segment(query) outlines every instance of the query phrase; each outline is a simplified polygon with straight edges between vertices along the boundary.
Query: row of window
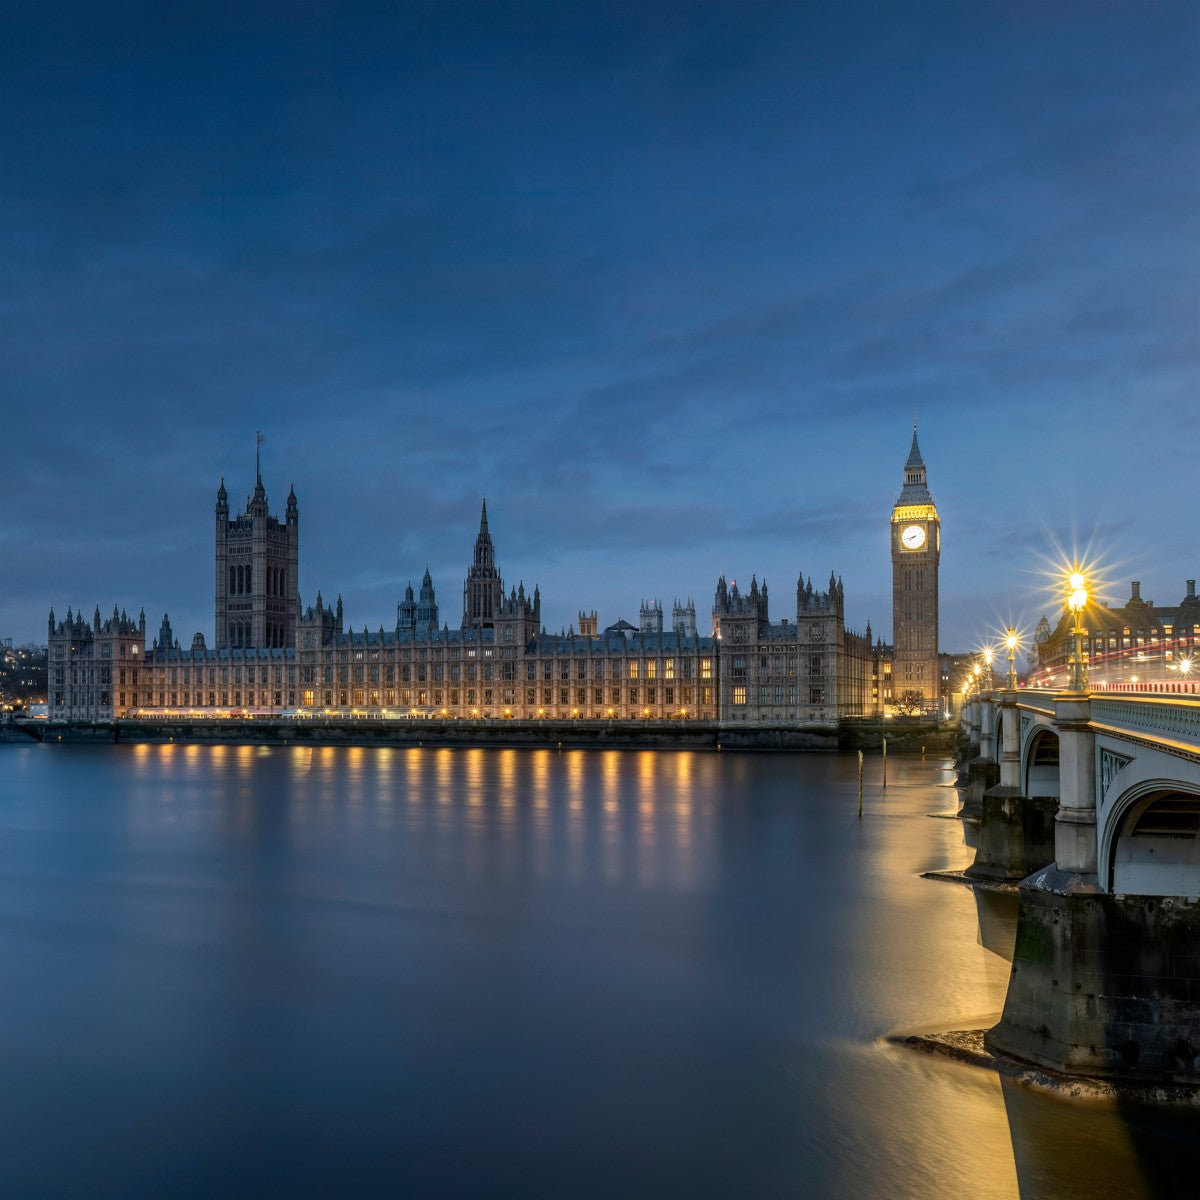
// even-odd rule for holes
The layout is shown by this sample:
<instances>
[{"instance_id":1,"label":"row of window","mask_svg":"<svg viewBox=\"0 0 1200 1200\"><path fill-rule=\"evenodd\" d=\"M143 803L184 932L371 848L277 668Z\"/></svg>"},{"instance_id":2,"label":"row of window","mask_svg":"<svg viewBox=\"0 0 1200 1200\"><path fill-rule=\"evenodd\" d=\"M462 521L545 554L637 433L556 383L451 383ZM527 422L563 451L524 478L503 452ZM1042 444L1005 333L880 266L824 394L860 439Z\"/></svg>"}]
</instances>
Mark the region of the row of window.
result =
<instances>
[{"instance_id":1,"label":"row of window","mask_svg":"<svg viewBox=\"0 0 1200 1200\"><path fill-rule=\"evenodd\" d=\"M796 655L777 655L771 656L761 655L759 664L760 674L795 677L798 672L798 661ZM747 678L749 663L753 660L748 660L745 656L735 655L731 661L731 674L734 679ZM808 672L810 676L822 676L825 670L825 657L820 654L808 655Z\"/></svg>"},{"instance_id":2,"label":"row of window","mask_svg":"<svg viewBox=\"0 0 1200 1200\"><path fill-rule=\"evenodd\" d=\"M763 685L758 688L758 702L759 706L786 705L795 706L798 702L798 688L794 685ZM823 705L825 701L825 688L820 686L810 686L808 690L808 704L813 705ZM746 685L734 685L732 699L733 705L739 707L746 706L748 693Z\"/></svg>"},{"instance_id":3,"label":"row of window","mask_svg":"<svg viewBox=\"0 0 1200 1200\"><path fill-rule=\"evenodd\" d=\"M247 564L228 567L228 595L246 595L253 594L253 567ZM268 566L265 570L266 596L282 596L286 594L286 567Z\"/></svg>"},{"instance_id":4,"label":"row of window","mask_svg":"<svg viewBox=\"0 0 1200 1200\"><path fill-rule=\"evenodd\" d=\"M243 649L253 647L257 648L257 643L252 634L252 623L248 621L230 621L228 628L228 642L234 648ZM265 648L281 648L288 644L286 621L267 620L264 627L265 639Z\"/></svg>"},{"instance_id":5,"label":"row of window","mask_svg":"<svg viewBox=\"0 0 1200 1200\"><path fill-rule=\"evenodd\" d=\"M301 690L301 703L308 708L320 703L327 707L390 707L394 705L458 709L501 704L511 707L523 704L528 708L547 707L605 708L605 689L567 688L527 689L453 688L388 690L350 689ZM231 689L213 690L191 689L151 689L140 701L148 706L183 707L295 707L297 693L291 689ZM612 689L607 698L607 709L614 711L627 704L630 709L690 707L697 701L702 708L712 708L713 688L646 688L643 695L638 689ZM140 692L118 692L118 708L137 707ZM63 693L55 693L55 705L63 707ZM112 699L105 691L99 704L108 705Z\"/></svg>"},{"instance_id":6,"label":"row of window","mask_svg":"<svg viewBox=\"0 0 1200 1200\"><path fill-rule=\"evenodd\" d=\"M607 673L611 679L673 680L677 678L692 679L696 669L694 660L673 658L637 660L616 659L530 659L525 660L525 676L529 681L536 678L540 661L542 679L603 679ZM341 651L337 656L338 665L355 665L355 679L362 679L364 652ZM712 679L714 662L710 656L699 660L699 678ZM415 664L418 671L431 667L436 672L443 668L436 657L431 663L427 657L424 662L419 658ZM504 678L515 678L516 664L516 661L503 663ZM380 653L372 650L369 661L380 662ZM468 662L476 657L476 649L467 650ZM485 659L492 658L492 650L482 651ZM458 670L457 663L450 662L451 672ZM412 651L408 650L404 655L411 660ZM401 663L402 670L409 670L408 664ZM378 674L371 676L378 682Z\"/></svg>"}]
</instances>

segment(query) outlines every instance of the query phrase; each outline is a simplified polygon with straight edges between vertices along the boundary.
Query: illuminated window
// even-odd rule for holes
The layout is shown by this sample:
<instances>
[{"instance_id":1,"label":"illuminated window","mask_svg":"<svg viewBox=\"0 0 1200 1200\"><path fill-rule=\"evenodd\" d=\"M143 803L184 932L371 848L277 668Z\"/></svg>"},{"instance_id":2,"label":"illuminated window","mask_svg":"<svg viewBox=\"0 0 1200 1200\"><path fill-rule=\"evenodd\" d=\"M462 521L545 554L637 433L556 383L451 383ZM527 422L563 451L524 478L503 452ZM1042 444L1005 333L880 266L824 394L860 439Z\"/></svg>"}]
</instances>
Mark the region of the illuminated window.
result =
<instances>
[{"instance_id":1,"label":"illuminated window","mask_svg":"<svg viewBox=\"0 0 1200 1200\"><path fill-rule=\"evenodd\" d=\"M709 658L702 658L700 664L700 678L706 680L711 679L712 675L712 660Z\"/></svg>"},{"instance_id":2,"label":"illuminated window","mask_svg":"<svg viewBox=\"0 0 1200 1200\"><path fill-rule=\"evenodd\" d=\"M629 669L628 677L632 680L635 680L639 678L639 663L636 661L630 661L628 665Z\"/></svg>"},{"instance_id":3,"label":"illuminated window","mask_svg":"<svg viewBox=\"0 0 1200 1200\"><path fill-rule=\"evenodd\" d=\"M733 704L736 706L744 706L746 703L746 690L745 686L736 686L733 690Z\"/></svg>"},{"instance_id":4,"label":"illuminated window","mask_svg":"<svg viewBox=\"0 0 1200 1200\"><path fill-rule=\"evenodd\" d=\"M646 679L655 679L657 676L657 662L654 660L650 660L647 664L647 668Z\"/></svg>"}]
</instances>

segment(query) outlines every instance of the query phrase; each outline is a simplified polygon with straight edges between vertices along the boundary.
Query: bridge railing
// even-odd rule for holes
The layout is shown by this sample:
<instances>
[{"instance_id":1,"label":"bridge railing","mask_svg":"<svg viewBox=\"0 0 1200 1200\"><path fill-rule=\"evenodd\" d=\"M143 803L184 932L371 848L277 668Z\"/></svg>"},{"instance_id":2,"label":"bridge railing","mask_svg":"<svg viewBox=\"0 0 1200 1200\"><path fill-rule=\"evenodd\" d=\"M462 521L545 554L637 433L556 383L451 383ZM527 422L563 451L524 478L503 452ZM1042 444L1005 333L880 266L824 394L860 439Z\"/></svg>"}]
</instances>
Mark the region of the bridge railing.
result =
<instances>
[{"instance_id":1,"label":"bridge railing","mask_svg":"<svg viewBox=\"0 0 1200 1200\"><path fill-rule=\"evenodd\" d=\"M1163 696L1113 696L1095 693L1091 697L1092 724L1112 732L1125 731L1178 740L1200 747L1200 699L1170 698Z\"/></svg>"}]
</instances>

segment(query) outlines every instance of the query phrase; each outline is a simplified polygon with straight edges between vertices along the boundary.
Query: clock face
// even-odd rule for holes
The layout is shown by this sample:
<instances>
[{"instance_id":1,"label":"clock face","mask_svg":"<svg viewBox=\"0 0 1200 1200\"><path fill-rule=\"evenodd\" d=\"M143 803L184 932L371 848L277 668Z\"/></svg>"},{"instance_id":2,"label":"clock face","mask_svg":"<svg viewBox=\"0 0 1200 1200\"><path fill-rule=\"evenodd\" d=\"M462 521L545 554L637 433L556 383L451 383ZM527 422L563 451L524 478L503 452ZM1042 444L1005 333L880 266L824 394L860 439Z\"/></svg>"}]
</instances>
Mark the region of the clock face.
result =
<instances>
[{"instance_id":1,"label":"clock face","mask_svg":"<svg viewBox=\"0 0 1200 1200\"><path fill-rule=\"evenodd\" d=\"M915 550L921 548L926 542L926 532L923 526L917 525L911 525L904 528L901 533L902 544L906 549Z\"/></svg>"}]
</instances>

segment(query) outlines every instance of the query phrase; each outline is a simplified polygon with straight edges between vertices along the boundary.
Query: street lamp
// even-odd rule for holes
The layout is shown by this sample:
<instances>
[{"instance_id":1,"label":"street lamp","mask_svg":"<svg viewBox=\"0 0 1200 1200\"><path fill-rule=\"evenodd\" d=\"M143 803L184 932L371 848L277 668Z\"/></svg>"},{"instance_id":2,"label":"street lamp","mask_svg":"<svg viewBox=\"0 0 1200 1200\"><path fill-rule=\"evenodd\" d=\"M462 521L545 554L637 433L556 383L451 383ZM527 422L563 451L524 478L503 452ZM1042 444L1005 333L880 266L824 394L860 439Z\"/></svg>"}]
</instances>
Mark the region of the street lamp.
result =
<instances>
[{"instance_id":1,"label":"street lamp","mask_svg":"<svg viewBox=\"0 0 1200 1200\"><path fill-rule=\"evenodd\" d=\"M1087 686L1087 677L1083 659L1083 639L1085 631L1082 624L1082 616L1089 599L1085 577L1081 572L1075 571L1068 578L1068 606L1073 616L1072 634L1074 642L1073 688L1075 692L1083 692Z\"/></svg>"},{"instance_id":2,"label":"street lamp","mask_svg":"<svg viewBox=\"0 0 1200 1200\"><path fill-rule=\"evenodd\" d=\"M1017 677L1015 669L1015 654L1018 644L1018 640L1015 627L1007 626L1005 643L1007 648L1009 665L1007 681L1007 689L1016 691L1017 685Z\"/></svg>"},{"instance_id":3,"label":"street lamp","mask_svg":"<svg viewBox=\"0 0 1200 1200\"><path fill-rule=\"evenodd\" d=\"M993 651L990 646L986 646L983 650L983 655L985 667L986 690L990 692L993 690L993 680L992 671Z\"/></svg>"}]
</instances>

